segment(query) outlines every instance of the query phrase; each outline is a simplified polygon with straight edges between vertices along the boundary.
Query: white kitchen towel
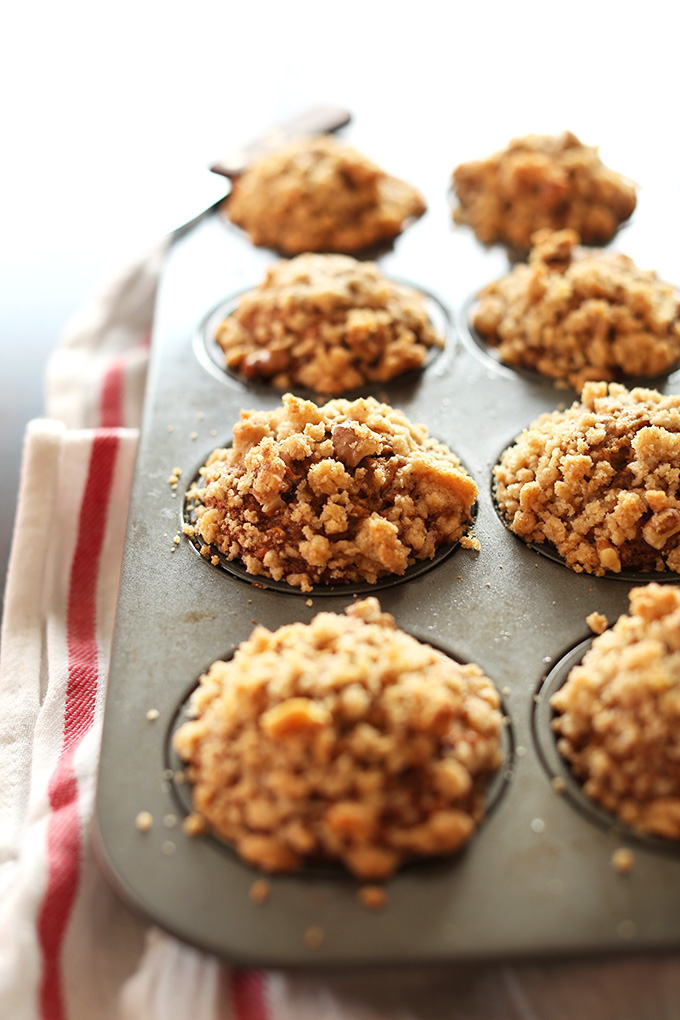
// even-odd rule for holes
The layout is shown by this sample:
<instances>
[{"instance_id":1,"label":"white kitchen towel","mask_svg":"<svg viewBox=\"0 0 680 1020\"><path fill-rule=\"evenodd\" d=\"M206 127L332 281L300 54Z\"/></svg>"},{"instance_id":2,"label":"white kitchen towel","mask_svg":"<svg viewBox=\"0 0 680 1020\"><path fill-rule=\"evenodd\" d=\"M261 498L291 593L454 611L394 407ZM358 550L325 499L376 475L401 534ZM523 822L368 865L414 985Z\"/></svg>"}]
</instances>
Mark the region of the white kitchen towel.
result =
<instances>
[{"instance_id":1,"label":"white kitchen towel","mask_svg":"<svg viewBox=\"0 0 680 1020\"><path fill-rule=\"evenodd\" d=\"M0 1020L573 1020L676 1020L680 1015L680 966L675 957L506 965L458 965L444 969L291 975L232 969L146 924L130 912L107 887L93 859L89 839L109 655L157 281L168 242L164 242L111 285L72 325L48 369L47 419L28 427L5 605L0 672Z\"/></svg>"}]
</instances>

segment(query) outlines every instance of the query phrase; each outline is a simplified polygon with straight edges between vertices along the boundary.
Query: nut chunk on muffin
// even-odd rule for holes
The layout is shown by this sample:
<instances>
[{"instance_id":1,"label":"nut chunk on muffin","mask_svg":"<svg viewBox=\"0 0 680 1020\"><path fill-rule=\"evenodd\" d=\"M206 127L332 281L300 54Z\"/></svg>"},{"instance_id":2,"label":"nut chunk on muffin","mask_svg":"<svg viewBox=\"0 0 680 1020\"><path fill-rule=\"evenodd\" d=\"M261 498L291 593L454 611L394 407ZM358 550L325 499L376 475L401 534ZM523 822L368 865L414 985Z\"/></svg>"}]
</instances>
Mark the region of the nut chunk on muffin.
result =
<instances>
[{"instance_id":1,"label":"nut chunk on muffin","mask_svg":"<svg viewBox=\"0 0 680 1020\"><path fill-rule=\"evenodd\" d=\"M551 703L558 716L553 723L559 750L583 784L584 792L633 828L672 839L680 840L680 588L652 584L629 592L630 614L621 616L611 630L596 638L581 664L572 669L564 686L553 696Z\"/></svg>"},{"instance_id":2,"label":"nut chunk on muffin","mask_svg":"<svg viewBox=\"0 0 680 1020\"><path fill-rule=\"evenodd\" d=\"M486 160L462 164L454 171L453 185L460 204L454 211L455 222L472 226L478 239L485 244L499 242L521 249L529 249L532 233L541 228L573 228L587 244L607 243L621 223L630 217L636 205L635 189L631 183L602 164L596 148L583 145L571 132L557 136L531 135L513 140L505 151L495 154Z\"/></svg>"},{"instance_id":3,"label":"nut chunk on muffin","mask_svg":"<svg viewBox=\"0 0 680 1020\"><path fill-rule=\"evenodd\" d=\"M308 251L354 253L377 243L391 240L402 231L408 219L421 216L426 208L423 198L415 188L405 182L390 176L356 150L328 136L301 139L259 160L235 180L225 208L229 218L248 233L256 245L270 247L288 254L296 254Z\"/></svg>"},{"instance_id":4,"label":"nut chunk on muffin","mask_svg":"<svg viewBox=\"0 0 680 1020\"><path fill-rule=\"evenodd\" d=\"M345 255L304 254L270 267L262 285L240 297L237 308L219 326L214 337L223 350L228 367L250 378L270 380L279 390L300 386L325 394L339 394L369 382L384 382L404 372L422 366L430 348L445 344L429 320L421 293L383 277L374 263L362 262Z\"/></svg>"},{"instance_id":5,"label":"nut chunk on muffin","mask_svg":"<svg viewBox=\"0 0 680 1020\"><path fill-rule=\"evenodd\" d=\"M478 487L448 447L429 436L425 426L411 423L402 413L371 398L351 402L337 398L318 408L314 403L285 394L282 406L272 411L242 411L231 448L216 449L208 459L200 487L189 494L196 514L195 533L230 559L239 558L250 574L272 577L308 592L313 585L373 581L385 574L402 574L414 561L432 558L440 545L459 543L478 549L478 541L466 535Z\"/></svg>"},{"instance_id":6,"label":"nut chunk on muffin","mask_svg":"<svg viewBox=\"0 0 680 1020\"><path fill-rule=\"evenodd\" d=\"M483 817L485 784L502 762L500 698L495 687L476 664L462 665L397 629L391 615L381 613L377 599L371 598L348 607L345 616L321 612L309 624L293 623L271 632L260 625L229 661L213 663L191 699L195 719L181 726L175 737L175 748L188 765L195 810L250 864L267 871L290 871L310 860L338 860L361 879L386 879L407 858L455 853L467 842Z\"/></svg>"},{"instance_id":7,"label":"nut chunk on muffin","mask_svg":"<svg viewBox=\"0 0 680 1020\"><path fill-rule=\"evenodd\" d=\"M578 245L579 235L573 230L536 232L528 264L517 264L508 275L481 290L472 323L489 344L497 347L502 362L536 371L555 379L570 382L578 391L587 380L610 380L623 375L653 376L669 370L680 359L680 291L658 279L653 271L640 270L626 255L586 249Z\"/></svg>"},{"instance_id":8,"label":"nut chunk on muffin","mask_svg":"<svg viewBox=\"0 0 680 1020\"><path fill-rule=\"evenodd\" d=\"M495 472L497 506L509 528L528 542L551 543L572 569L600 575L627 570L680 572L680 397L638 387L630 391L620 384L586 383L579 400L568 409L542 415L525 430L503 454Z\"/></svg>"}]
</instances>

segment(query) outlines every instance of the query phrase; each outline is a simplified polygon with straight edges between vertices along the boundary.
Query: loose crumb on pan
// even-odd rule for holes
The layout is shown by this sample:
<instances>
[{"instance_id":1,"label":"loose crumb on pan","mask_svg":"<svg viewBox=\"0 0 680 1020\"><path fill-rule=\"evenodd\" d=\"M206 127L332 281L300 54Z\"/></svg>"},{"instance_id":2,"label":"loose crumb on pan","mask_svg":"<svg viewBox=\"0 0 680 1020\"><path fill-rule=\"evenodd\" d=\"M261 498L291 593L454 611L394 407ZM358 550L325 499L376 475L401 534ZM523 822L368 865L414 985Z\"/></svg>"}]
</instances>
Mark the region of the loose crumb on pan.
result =
<instances>
[{"instance_id":1,"label":"loose crumb on pan","mask_svg":"<svg viewBox=\"0 0 680 1020\"><path fill-rule=\"evenodd\" d=\"M384 887L375 885L364 885L357 891L357 898L361 904L369 909L378 910L384 909L387 903L387 893Z\"/></svg>"},{"instance_id":2,"label":"loose crumb on pan","mask_svg":"<svg viewBox=\"0 0 680 1020\"><path fill-rule=\"evenodd\" d=\"M560 794L564 792L566 788L566 783L564 779L560 776L556 776L551 779L551 786L554 792Z\"/></svg>"},{"instance_id":3,"label":"loose crumb on pan","mask_svg":"<svg viewBox=\"0 0 680 1020\"><path fill-rule=\"evenodd\" d=\"M628 874L633 870L635 863L635 857L632 851L626 847L620 847L613 852L611 858L611 864L614 870L621 874Z\"/></svg>"},{"instance_id":4,"label":"loose crumb on pan","mask_svg":"<svg viewBox=\"0 0 680 1020\"><path fill-rule=\"evenodd\" d=\"M146 832L150 830L153 824L153 818L150 812L144 810L138 813L135 820L135 825L140 832Z\"/></svg>"},{"instance_id":5,"label":"loose crumb on pan","mask_svg":"<svg viewBox=\"0 0 680 1020\"><path fill-rule=\"evenodd\" d=\"M583 792L634 829L674 840L680 839L680 587L652 584L629 591L630 613L620 616L612 628L596 638L581 663L571 670L564 686L552 697L551 704L557 715L553 723L558 749L583 785Z\"/></svg>"},{"instance_id":6,"label":"loose crumb on pan","mask_svg":"<svg viewBox=\"0 0 680 1020\"><path fill-rule=\"evenodd\" d=\"M390 176L356 150L329 136L300 139L258 161L234 181L224 207L227 216L248 233L254 244L273 248L287 254L307 252L335 252L354 253L380 242L391 240L401 232L409 219L421 216L427 207L420 193L410 184Z\"/></svg>"},{"instance_id":7,"label":"loose crumb on pan","mask_svg":"<svg viewBox=\"0 0 680 1020\"><path fill-rule=\"evenodd\" d=\"M587 380L614 380L623 376L654 376L668 371L680 359L680 291L658 279L655 272L639 269L628 256L579 247L579 235L573 230L543 231L536 233L528 264L517 264L508 275L482 289L472 315L473 325L489 344L497 348L501 361L569 383L579 391Z\"/></svg>"},{"instance_id":8,"label":"loose crumb on pan","mask_svg":"<svg viewBox=\"0 0 680 1020\"><path fill-rule=\"evenodd\" d=\"M530 134L513 140L506 149L486 159L462 164L454 171L453 184L459 203L454 212L454 221L471 226L479 240L484 243L501 242L520 249L529 249L533 232L542 228L558 229L573 228L589 245L609 242L621 223L630 217L636 205L635 187L628 181L603 165L596 148L583 145L571 131L555 136Z\"/></svg>"},{"instance_id":9,"label":"loose crumb on pan","mask_svg":"<svg viewBox=\"0 0 680 1020\"><path fill-rule=\"evenodd\" d=\"M252 883L249 894L252 901L258 904L262 904L269 899L271 892L271 886L269 882L263 879L258 879Z\"/></svg>"},{"instance_id":10,"label":"loose crumb on pan","mask_svg":"<svg viewBox=\"0 0 680 1020\"><path fill-rule=\"evenodd\" d=\"M680 572L680 395L663 396L656 390L637 388L630 390L619 384L586 383L580 399L565 411L544 414L531 424L503 454L495 472L495 496L502 517L512 531L526 541L551 544L573 570L598 575L625 570Z\"/></svg>"},{"instance_id":11,"label":"loose crumb on pan","mask_svg":"<svg viewBox=\"0 0 680 1020\"><path fill-rule=\"evenodd\" d=\"M592 632L599 635L603 633L608 627L608 620L606 616L596 611L592 611L586 618L586 622Z\"/></svg>"},{"instance_id":12,"label":"loose crumb on pan","mask_svg":"<svg viewBox=\"0 0 680 1020\"><path fill-rule=\"evenodd\" d=\"M384 574L403 574L414 562L433 558L439 547L459 542L463 547L479 549L479 542L468 532L478 487L449 448L429 435L425 426L410 422L401 412L370 397L350 402L339 398L320 406L286 394L280 407L272 411L241 411L241 419L233 428L233 446L215 450L207 461L204 478L189 496L196 515L195 530L205 544L201 552L207 559L218 550L229 560L239 559L250 575L263 575L309 592L313 586L363 581L373 583Z\"/></svg>"},{"instance_id":13,"label":"loose crumb on pan","mask_svg":"<svg viewBox=\"0 0 680 1020\"><path fill-rule=\"evenodd\" d=\"M182 828L185 834L193 837L201 835L206 831L206 825L205 820L199 813L191 813L183 820Z\"/></svg>"},{"instance_id":14,"label":"loose crumb on pan","mask_svg":"<svg viewBox=\"0 0 680 1020\"><path fill-rule=\"evenodd\" d=\"M317 926L310 926L304 933L304 939L305 945L309 948L318 948L323 944L325 936L323 929Z\"/></svg>"},{"instance_id":15,"label":"loose crumb on pan","mask_svg":"<svg viewBox=\"0 0 680 1020\"><path fill-rule=\"evenodd\" d=\"M260 625L227 662L215 662L202 678L191 702L197 717L177 730L173 743L187 766L195 807L218 835L232 843L244 861L267 872L292 871L313 860L338 860L363 881L384 881L405 859L454 854L470 839L483 817L486 780L502 764L500 698L493 684L474 663L462 665L397 629L392 616L382 613L375 597L351 604L343 615L319 612L309 624L293 623L271 632Z\"/></svg>"},{"instance_id":16,"label":"loose crumb on pan","mask_svg":"<svg viewBox=\"0 0 680 1020\"><path fill-rule=\"evenodd\" d=\"M348 256L306 253L290 260L284 260L269 268L262 285L240 296L236 309L217 326L214 338L223 351L227 367L251 379L266 380L280 390L304 387L324 395L337 395L368 383L382 382L423 365L431 348L444 346L444 340L431 324L422 295L412 288L385 278L374 262L362 262Z\"/></svg>"},{"instance_id":17,"label":"loose crumb on pan","mask_svg":"<svg viewBox=\"0 0 680 1020\"><path fill-rule=\"evenodd\" d=\"M146 712L145 716L146 720L151 722L156 721L159 717L159 710L155 708L151 708Z\"/></svg>"}]
</instances>

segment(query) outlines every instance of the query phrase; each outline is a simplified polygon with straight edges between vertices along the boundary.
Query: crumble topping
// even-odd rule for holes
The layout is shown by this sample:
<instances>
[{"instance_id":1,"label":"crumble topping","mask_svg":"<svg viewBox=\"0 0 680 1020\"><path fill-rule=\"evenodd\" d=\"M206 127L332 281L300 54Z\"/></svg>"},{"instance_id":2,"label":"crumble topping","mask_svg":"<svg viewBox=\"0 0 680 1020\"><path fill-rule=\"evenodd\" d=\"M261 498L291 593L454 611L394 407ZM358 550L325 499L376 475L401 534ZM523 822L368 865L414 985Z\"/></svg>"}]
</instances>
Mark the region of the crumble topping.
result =
<instances>
[{"instance_id":1,"label":"crumble topping","mask_svg":"<svg viewBox=\"0 0 680 1020\"><path fill-rule=\"evenodd\" d=\"M399 411L370 397L350 402L339 398L321 406L286 394L282 406L272 411L242 410L240 421L234 426L232 447L216 449L208 459L200 487L188 494L196 516L195 531L203 541L232 560L238 558L250 574L268 576L309 592L314 584L334 584L364 581L372 583L385 574L401 574L415 561L433 557L440 545L456 543L479 549L476 539L466 535L478 491L475 483L448 447L429 436L425 426L412 423Z\"/></svg>"},{"instance_id":2,"label":"crumble topping","mask_svg":"<svg viewBox=\"0 0 680 1020\"><path fill-rule=\"evenodd\" d=\"M550 700L558 715L553 723L560 751L583 784L584 792L633 828L671 839L680 839L680 589L675 586L653 584L630 590L630 615L622 615L610 630L596 638L581 664L572 669L564 686ZM618 859L612 863L620 870L631 870L631 852L617 851Z\"/></svg>"},{"instance_id":3,"label":"crumble topping","mask_svg":"<svg viewBox=\"0 0 680 1020\"><path fill-rule=\"evenodd\" d=\"M495 687L476 664L462 665L397 629L392 616L382 613L375 597L350 605L344 615L320 612L309 624L293 623L272 632L259 625L230 661L213 663L191 699L195 718L181 727L174 738L177 752L187 761L195 808L216 832L231 843L246 862L269 872L294 870L310 860L338 860L364 881L383 880L408 858L456 853L468 840L483 817L485 783L502 762L500 699Z\"/></svg>"},{"instance_id":4,"label":"crumble topping","mask_svg":"<svg viewBox=\"0 0 680 1020\"><path fill-rule=\"evenodd\" d=\"M508 275L482 289L473 317L474 326L490 345L496 346L503 363L534 370L550 378L567 381L579 391L587 380L612 380L621 375L653 376L669 370L680 358L680 291L658 279L655 272L640 269L624 254L589 250L578 245L579 235L571 230L536 232L528 264L517 264Z\"/></svg>"},{"instance_id":5,"label":"crumble topping","mask_svg":"<svg viewBox=\"0 0 680 1020\"><path fill-rule=\"evenodd\" d=\"M680 572L680 395L662 396L658 391L642 388L626 389L623 385L591 382L584 386L581 398L568 409L539 416L505 452L494 472L496 500L503 519L513 532L529 542L552 544L572 570L600 575L625 570Z\"/></svg>"},{"instance_id":6,"label":"crumble topping","mask_svg":"<svg viewBox=\"0 0 680 1020\"><path fill-rule=\"evenodd\" d=\"M507 149L486 159L462 164L454 171L453 185L460 204L454 211L454 221L471 226L480 242L489 244L497 242L528 250L534 230L572 228L589 244L605 243L611 239L620 224L631 216L636 204L635 188L629 181L604 166L595 147L585 146L569 131L557 136L531 134L511 141Z\"/></svg>"},{"instance_id":7,"label":"crumble topping","mask_svg":"<svg viewBox=\"0 0 680 1020\"><path fill-rule=\"evenodd\" d=\"M408 219L422 215L427 207L420 193L409 184L387 174L355 149L339 142L330 136L300 139L256 162L235 180L225 204L227 216L249 234L253 243L291 254L313 251L354 253L379 242L391 240L402 231Z\"/></svg>"},{"instance_id":8,"label":"crumble topping","mask_svg":"<svg viewBox=\"0 0 680 1020\"><path fill-rule=\"evenodd\" d=\"M411 288L385 279L373 262L362 262L345 255L304 254L270 267L262 285L240 297L237 309L220 324L214 337L224 352L227 366L250 379L270 380L279 390L300 386L325 394L338 394L370 382L384 382L404 372L422 366L431 347L445 345L428 318L422 295Z\"/></svg>"}]
</instances>

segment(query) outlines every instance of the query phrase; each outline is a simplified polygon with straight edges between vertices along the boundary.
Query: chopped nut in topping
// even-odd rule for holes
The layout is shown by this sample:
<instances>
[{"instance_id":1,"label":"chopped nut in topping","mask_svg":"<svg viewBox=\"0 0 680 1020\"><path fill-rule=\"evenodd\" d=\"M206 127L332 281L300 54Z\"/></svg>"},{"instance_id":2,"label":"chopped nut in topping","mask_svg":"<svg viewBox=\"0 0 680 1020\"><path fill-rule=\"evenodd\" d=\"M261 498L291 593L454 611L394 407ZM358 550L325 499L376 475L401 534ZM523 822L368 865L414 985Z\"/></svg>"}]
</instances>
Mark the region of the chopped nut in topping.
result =
<instances>
[{"instance_id":1,"label":"chopped nut in topping","mask_svg":"<svg viewBox=\"0 0 680 1020\"><path fill-rule=\"evenodd\" d=\"M482 289L473 316L474 326L487 342L497 348L502 362L538 372L557 380L567 381L579 391L587 380L611 380L625 376L651 376L666 372L680 359L680 291L658 279L653 271L641 270L624 254L590 250L578 246L579 237L572 229L552 233L546 230L536 233L528 264L517 264L508 275Z\"/></svg>"},{"instance_id":2,"label":"chopped nut in topping","mask_svg":"<svg viewBox=\"0 0 680 1020\"><path fill-rule=\"evenodd\" d=\"M500 697L492 683L475 664L462 665L399 630L374 598L352 604L343 615L319 612L309 624L293 623L271 632L259 625L228 662L214 662L191 699L196 717L178 729L174 745L187 765L195 808L217 834L230 842L246 862L267 872L291 871L311 860L340 860L362 881L383 881L407 858L454 854L469 840L483 817L485 783L502 762Z\"/></svg>"},{"instance_id":3,"label":"chopped nut in topping","mask_svg":"<svg viewBox=\"0 0 680 1020\"><path fill-rule=\"evenodd\" d=\"M553 723L559 750L583 785L583 792L633 828L674 840L680 839L680 587L652 584L629 591L630 613L619 618L611 629L595 638L582 663L571 670L564 686L550 700L557 715ZM615 860L626 862L628 852L621 850Z\"/></svg>"},{"instance_id":4,"label":"chopped nut in topping","mask_svg":"<svg viewBox=\"0 0 680 1020\"><path fill-rule=\"evenodd\" d=\"M287 254L307 252L337 252L354 253L380 242L392 240L403 230L407 220L422 215L426 208L423 198L415 188L405 182L390 176L356 150L328 136L300 139L258 161L233 182L232 190L225 203L226 216L246 231L256 245L271 247Z\"/></svg>"},{"instance_id":5,"label":"chopped nut in topping","mask_svg":"<svg viewBox=\"0 0 680 1020\"><path fill-rule=\"evenodd\" d=\"M234 311L219 324L214 337L223 350L227 367L252 379L265 379L281 390L300 386L327 395L339 394L367 383L382 382L423 365L431 348L443 346L444 340L431 325L421 294L411 288L384 278L375 264L340 255L305 254L270 267L262 285L241 296Z\"/></svg>"},{"instance_id":6,"label":"chopped nut in topping","mask_svg":"<svg viewBox=\"0 0 680 1020\"><path fill-rule=\"evenodd\" d=\"M482 243L501 242L520 249L529 249L532 234L542 228L576 230L587 244L600 244L609 241L620 224L631 216L636 204L635 188L632 184L602 164L596 148L583 145L570 131L557 136L530 135L513 140L505 151L497 153L489 158L460 165L454 172L453 183L460 205L453 211L456 223L470 225Z\"/></svg>"},{"instance_id":7,"label":"chopped nut in topping","mask_svg":"<svg viewBox=\"0 0 680 1020\"><path fill-rule=\"evenodd\" d=\"M680 395L663 396L656 390L636 388L629 391L620 384L586 383L580 400L564 411L544 414L531 424L504 453L495 471L496 497L502 517L512 531L527 541L552 544L570 568L598 575L625 570L680 572Z\"/></svg>"},{"instance_id":8,"label":"chopped nut in topping","mask_svg":"<svg viewBox=\"0 0 680 1020\"><path fill-rule=\"evenodd\" d=\"M231 448L215 450L208 459L204 479L191 495L206 558L218 551L231 560L238 558L250 574L268 576L309 592L314 585L376 580L389 573L403 574L410 564L433 557L439 546L458 542L474 547L477 540L465 535L471 520L471 509L477 497L477 486L449 448L428 435L424 426L411 423L402 413L371 398L349 402L338 398L322 406L286 394L281 407L273 411L242 411Z\"/></svg>"}]
</instances>

